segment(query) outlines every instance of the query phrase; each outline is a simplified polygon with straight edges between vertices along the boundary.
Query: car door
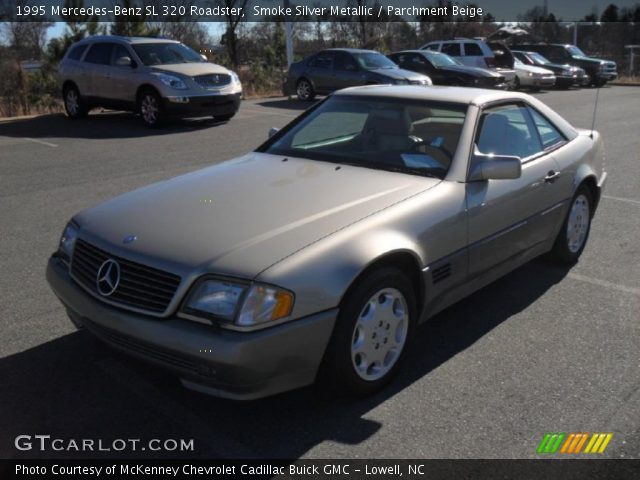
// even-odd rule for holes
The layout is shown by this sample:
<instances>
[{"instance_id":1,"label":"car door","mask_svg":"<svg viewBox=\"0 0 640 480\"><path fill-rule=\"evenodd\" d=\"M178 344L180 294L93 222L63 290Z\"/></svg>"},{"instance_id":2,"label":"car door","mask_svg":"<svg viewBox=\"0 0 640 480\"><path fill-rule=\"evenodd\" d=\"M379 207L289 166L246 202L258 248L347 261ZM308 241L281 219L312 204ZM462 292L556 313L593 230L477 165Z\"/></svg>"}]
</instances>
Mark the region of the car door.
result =
<instances>
[{"instance_id":1,"label":"car door","mask_svg":"<svg viewBox=\"0 0 640 480\"><path fill-rule=\"evenodd\" d=\"M97 42L92 44L85 56L84 61L86 66L87 76L87 88L88 96L96 98L107 98L109 87L109 75L112 49L114 44L110 42Z\"/></svg>"},{"instance_id":2,"label":"car door","mask_svg":"<svg viewBox=\"0 0 640 480\"><path fill-rule=\"evenodd\" d=\"M487 64L484 53L478 44L470 42L465 42L463 45L463 53L466 65L482 68L486 68Z\"/></svg>"},{"instance_id":3,"label":"car door","mask_svg":"<svg viewBox=\"0 0 640 480\"><path fill-rule=\"evenodd\" d=\"M484 154L509 155L520 157L522 164L522 173L518 179L492 180L468 182L466 186L469 236L469 277L477 276L492 267L514 259L548 240L557 224L557 217L564 198L563 191L558 181L559 167L553 156L544 150L534 122L524 103L506 103L483 110L475 136L475 145L478 151Z\"/></svg>"},{"instance_id":4,"label":"car door","mask_svg":"<svg viewBox=\"0 0 640 480\"><path fill-rule=\"evenodd\" d=\"M334 53L333 72L333 78L332 82L335 89L346 88L363 84L365 79L354 57L349 53L345 51L337 51Z\"/></svg>"},{"instance_id":5,"label":"car door","mask_svg":"<svg viewBox=\"0 0 640 480\"><path fill-rule=\"evenodd\" d=\"M133 103L135 99L137 83L136 81L137 73L133 65L118 65L117 60L123 57L128 57L133 63L133 56L126 46L119 44L114 44L112 51L110 65L105 74L104 91L108 98L115 101Z\"/></svg>"},{"instance_id":6,"label":"car door","mask_svg":"<svg viewBox=\"0 0 640 480\"><path fill-rule=\"evenodd\" d=\"M473 64L473 59L471 59L471 63L469 63L469 59L463 56L461 49L461 44L456 42L452 43L447 43L443 43L440 52L444 53L466 65L473 66L477 66Z\"/></svg>"},{"instance_id":7,"label":"car door","mask_svg":"<svg viewBox=\"0 0 640 480\"><path fill-rule=\"evenodd\" d=\"M333 72L334 51L323 51L316 55L311 61L309 65L310 69L309 74L317 92L329 92L334 90L333 83L334 83Z\"/></svg>"}]
</instances>

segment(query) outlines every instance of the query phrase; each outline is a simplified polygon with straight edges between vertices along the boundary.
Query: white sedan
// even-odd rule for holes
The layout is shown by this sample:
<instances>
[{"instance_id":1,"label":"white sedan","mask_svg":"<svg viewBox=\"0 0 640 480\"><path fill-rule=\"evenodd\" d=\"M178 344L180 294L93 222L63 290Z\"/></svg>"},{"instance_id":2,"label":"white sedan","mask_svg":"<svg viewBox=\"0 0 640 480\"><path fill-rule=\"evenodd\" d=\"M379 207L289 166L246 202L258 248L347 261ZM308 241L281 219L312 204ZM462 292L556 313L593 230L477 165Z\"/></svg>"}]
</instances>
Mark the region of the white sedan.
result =
<instances>
[{"instance_id":1,"label":"white sedan","mask_svg":"<svg viewBox=\"0 0 640 480\"><path fill-rule=\"evenodd\" d=\"M554 72L544 68L525 64L519 60L515 58L514 67L516 74L515 85L516 89L523 87L534 89L539 89L542 87L551 87L555 85L556 79Z\"/></svg>"}]
</instances>

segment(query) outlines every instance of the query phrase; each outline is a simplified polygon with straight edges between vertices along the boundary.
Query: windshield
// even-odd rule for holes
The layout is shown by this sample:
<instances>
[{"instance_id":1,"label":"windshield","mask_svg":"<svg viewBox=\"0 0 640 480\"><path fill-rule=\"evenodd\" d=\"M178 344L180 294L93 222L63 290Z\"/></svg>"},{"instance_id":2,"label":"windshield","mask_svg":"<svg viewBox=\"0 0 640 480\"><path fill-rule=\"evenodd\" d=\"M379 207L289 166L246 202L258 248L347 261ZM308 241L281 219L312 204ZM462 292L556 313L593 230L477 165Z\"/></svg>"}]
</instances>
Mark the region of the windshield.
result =
<instances>
[{"instance_id":1,"label":"windshield","mask_svg":"<svg viewBox=\"0 0 640 480\"><path fill-rule=\"evenodd\" d=\"M367 69L390 68L399 68L396 64L383 55L379 53L375 52L369 52L365 53L355 53L354 55L357 61L361 68Z\"/></svg>"},{"instance_id":2,"label":"windshield","mask_svg":"<svg viewBox=\"0 0 640 480\"><path fill-rule=\"evenodd\" d=\"M136 53L140 58L144 65L148 66L174 64L187 63L197 63L204 62L204 59L195 51L183 44L179 43L144 43L142 44L136 44L132 45Z\"/></svg>"},{"instance_id":3,"label":"windshield","mask_svg":"<svg viewBox=\"0 0 640 480\"><path fill-rule=\"evenodd\" d=\"M457 148L466 113L466 105L429 102L421 100L340 95L330 97L309 113L302 116L259 150L268 153L358 166L368 168L441 178L445 177Z\"/></svg>"},{"instance_id":4,"label":"windshield","mask_svg":"<svg viewBox=\"0 0 640 480\"><path fill-rule=\"evenodd\" d=\"M436 67L444 67L454 65L461 65L461 63L446 54L441 53L437 54L433 53L428 53L424 56L426 56L432 64Z\"/></svg>"},{"instance_id":5,"label":"windshield","mask_svg":"<svg viewBox=\"0 0 640 480\"><path fill-rule=\"evenodd\" d=\"M547 58L542 55L538 53L529 53L528 55L536 64L540 64L542 65L551 63Z\"/></svg>"},{"instance_id":6,"label":"windshield","mask_svg":"<svg viewBox=\"0 0 640 480\"><path fill-rule=\"evenodd\" d=\"M574 46L570 46L569 48L568 46L568 50L571 55L574 56L586 57L587 55L578 48L579 47Z\"/></svg>"}]
</instances>

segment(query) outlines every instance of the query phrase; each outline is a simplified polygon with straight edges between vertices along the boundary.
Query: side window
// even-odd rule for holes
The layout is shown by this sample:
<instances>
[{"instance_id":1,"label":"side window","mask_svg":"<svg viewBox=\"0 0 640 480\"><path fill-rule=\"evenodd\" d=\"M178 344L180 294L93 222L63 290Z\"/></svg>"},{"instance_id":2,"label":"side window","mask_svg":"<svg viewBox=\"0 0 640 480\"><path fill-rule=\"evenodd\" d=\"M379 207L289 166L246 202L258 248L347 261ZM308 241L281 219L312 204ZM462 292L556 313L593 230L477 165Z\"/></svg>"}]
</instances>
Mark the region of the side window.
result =
<instances>
[{"instance_id":1,"label":"side window","mask_svg":"<svg viewBox=\"0 0 640 480\"><path fill-rule=\"evenodd\" d=\"M561 63L565 63L563 62L568 59L565 58L565 52L563 48L561 47L551 47L548 51L549 54L548 57L550 60L555 61Z\"/></svg>"},{"instance_id":2,"label":"side window","mask_svg":"<svg viewBox=\"0 0 640 480\"><path fill-rule=\"evenodd\" d=\"M478 44L472 43L464 43L464 55L467 56L484 56L482 51Z\"/></svg>"},{"instance_id":3,"label":"side window","mask_svg":"<svg viewBox=\"0 0 640 480\"><path fill-rule=\"evenodd\" d=\"M111 55L113 44L109 43L94 43L90 48L85 58L85 62L96 64L109 65L111 60Z\"/></svg>"},{"instance_id":4,"label":"side window","mask_svg":"<svg viewBox=\"0 0 640 480\"><path fill-rule=\"evenodd\" d=\"M414 54L409 58L410 64L411 64L415 67L419 67L424 68L428 66L427 61L422 55L418 54Z\"/></svg>"},{"instance_id":5,"label":"side window","mask_svg":"<svg viewBox=\"0 0 640 480\"><path fill-rule=\"evenodd\" d=\"M439 51L439 43L434 43L426 46L426 50L437 51Z\"/></svg>"},{"instance_id":6,"label":"side window","mask_svg":"<svg viewBox=\"0 0 640 480\"><path fill-rule=\"evenodd\" d=\"M446 54L452 56L456 57L461 56L460 49L460 44L458 43L444 43L442 46L441 52Z\"/></svg>"},{"instance_id":7,"label":"side window","mask_svg":"<svg viewBox=\"0 0 640 480\"><path fill-rule=\"evenodd\" d=\"M333 59L333 52L321 52L313 59L310 65L316 68L328 69L332 69Z\"/></svg>"},{"instance_id":8,"label":"side window","mask_svg":"<svg viewBox=\"0 0 640 480\"><path fill-rule=\"evenodd\" d=\"M482 114L479 132L476 139L476 144L481 153L488 154L517 156L523 159L540 152L543 150L539 137L525 107L519 105L511 104L489 109Z\"/></svg>"},{"instance_id":9,"label":"side window","mask_svg":"<svg viewBox=\"0 0 640 480\"><path fill-rule=\"evenodd\" d=\"M560 145L566 142L566 138L559 132L559 130L544 117L533 108L529 107L528 109L532 117L541 139L543 149L547 150Z\"/></svg>"},{"instance_id":10,"label":"side window","mask_svg":"<svg viewBox=\"0 0 640 480\"><path fill-rule=\"evenodd\" d=\"M112 56L111 65L116 65L116 61L120 58L123 57L127 57L131 58L131 55L124 46L117 44L115 44L113 48L113 52Z\"/></svg>"},{"instance_id":11,"label":"side window","mask_svg":"<svg viewBox=\"0 0 640 480\"><path fill-rule=\"evenodd\" d=\"M358 68L356 63L352 56L346 52L335 52L335 67L337 70L348 71L356 71Z\"/></svg>"},{"instance_id":12,"label":"side window","mask_svg":"<svg viewBox=\"0 0 640 480\"><path fill-rule=\"evenodd\" d=\"M87 47L87 43L83 45L77 45L71 48L71 49L67 57L68 59L78 61L80 60L83 54Z\"/></svg>"}]
</instances>

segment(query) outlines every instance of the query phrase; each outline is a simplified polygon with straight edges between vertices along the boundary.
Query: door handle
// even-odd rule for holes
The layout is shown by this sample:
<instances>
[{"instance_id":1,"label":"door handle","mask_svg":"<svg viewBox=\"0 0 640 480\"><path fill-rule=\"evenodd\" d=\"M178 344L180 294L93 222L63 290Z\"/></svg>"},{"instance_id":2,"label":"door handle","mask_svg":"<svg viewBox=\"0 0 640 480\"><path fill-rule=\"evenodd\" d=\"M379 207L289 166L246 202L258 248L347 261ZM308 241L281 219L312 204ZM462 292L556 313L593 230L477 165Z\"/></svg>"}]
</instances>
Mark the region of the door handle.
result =
<instances>
[{"instance_id":1,"label":"door handle","mask_svg":"<svg viewBox=\"0 0 640 480\"><path fill-rule=\"evenodd\" d=\"M561 174L562 173L558 172L552 170L548 172L548 174L544 177L544 181L548 183L553 183Z\"/></svg>"}]
</instances>

